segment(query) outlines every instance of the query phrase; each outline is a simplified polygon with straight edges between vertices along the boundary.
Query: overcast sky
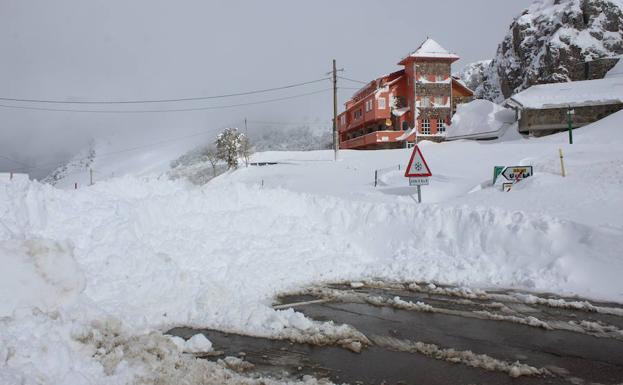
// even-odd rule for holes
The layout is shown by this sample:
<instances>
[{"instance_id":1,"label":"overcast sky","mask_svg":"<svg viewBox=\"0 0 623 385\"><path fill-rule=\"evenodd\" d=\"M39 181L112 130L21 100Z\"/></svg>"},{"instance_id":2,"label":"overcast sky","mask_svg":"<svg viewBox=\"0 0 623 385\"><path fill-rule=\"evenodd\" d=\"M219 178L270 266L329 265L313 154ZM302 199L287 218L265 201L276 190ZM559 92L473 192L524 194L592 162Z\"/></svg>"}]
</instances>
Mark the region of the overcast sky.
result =
<instances>
[{"instance_id":1,"label":"overcast sky","mask_svg":"<svg viewBox=\"0 0 623 385\"><path fill-rule=\"evenodd\" d=\"M454 66L455 71L469 62L492 57L512 21L532 0L353 1L317 0L245 1L69 0L0 0L0 98L61 100L65 101L166 99L226 94L280 86L322 78L331 66L331 59L335 58L344 76L365 81L399 68L396 63L429 36L463 59ZM89 138L110 138L133 145L184 135L190 132L217 130L227 125L240 125L241 120L286 122L329 121L332 111L331 92L274 103L233 108L186 112L114 114L37 111L0 107L0 172L20 166L1 158L8 157L29 165L45 165L62 160L81 148ZM100 106L35 104L0 101L1 104L66 109L151 109L208 107L253 102L328 89L332 85L326 81L302 87L264 94L195 102L149 105ZM340 105L352 92L345 89L340 91ZM341 82L342 87L358 87L355 83ZM249 129L261 129L255 124L250 124Z\"/></svg>"}]
</instances>

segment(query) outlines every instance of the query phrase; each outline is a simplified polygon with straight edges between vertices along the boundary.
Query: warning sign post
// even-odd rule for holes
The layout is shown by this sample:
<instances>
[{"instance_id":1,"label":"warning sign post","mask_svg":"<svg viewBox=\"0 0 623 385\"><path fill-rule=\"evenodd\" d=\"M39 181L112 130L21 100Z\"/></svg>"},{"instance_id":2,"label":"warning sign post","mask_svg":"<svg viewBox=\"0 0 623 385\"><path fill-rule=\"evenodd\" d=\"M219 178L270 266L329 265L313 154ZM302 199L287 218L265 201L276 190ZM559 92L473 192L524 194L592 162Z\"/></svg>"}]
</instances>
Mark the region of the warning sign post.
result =
<instances>
[{"instance_id":1,"label":"warning sign post","mask_svg":"<svg viewBox=\"0 0 623 385\"><path fill-rule=\"evenodd\" d=\"M418 202L421 203L421 185L429 185L429 178L432 174L419 148L416 143L413 149L411 157L405 172L405 177L409 178L409 185L417 187Z\"/></svg>"}]
</instances>

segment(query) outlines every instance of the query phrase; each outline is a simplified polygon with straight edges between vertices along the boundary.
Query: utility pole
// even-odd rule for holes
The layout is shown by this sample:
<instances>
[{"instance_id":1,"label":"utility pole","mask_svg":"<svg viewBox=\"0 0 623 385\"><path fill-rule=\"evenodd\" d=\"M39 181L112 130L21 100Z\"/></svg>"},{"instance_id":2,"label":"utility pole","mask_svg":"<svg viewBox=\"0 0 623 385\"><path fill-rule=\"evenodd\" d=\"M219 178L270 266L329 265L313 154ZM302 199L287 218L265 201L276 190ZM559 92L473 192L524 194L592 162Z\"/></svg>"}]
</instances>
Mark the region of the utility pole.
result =
<instances>
[{"instance_id":1,"label":"utility pole","mask_svg":"<svg viewBox=\"0 0 623 385\"><path fill-rule=\"evenodd\" d=\"M339 148L339 144L337 128L337 75L336 60L333 58L332 78L333 82L333 131L334 153L334 160L337 161Z\"/></svg>"},{"instance_id":2,"label":"utility pole","mask_svg":"<svg viewBox=\"0 0 623 385\"><path fill-rule=\"evenodd\" d=\"M247 119L246 117L244 118L245 134L244 146L245 160L245 164L247 168L248 166L248 154L249 150L248 145L249 147L249 141L247 123Z\"/></svg>"}]
</instances>

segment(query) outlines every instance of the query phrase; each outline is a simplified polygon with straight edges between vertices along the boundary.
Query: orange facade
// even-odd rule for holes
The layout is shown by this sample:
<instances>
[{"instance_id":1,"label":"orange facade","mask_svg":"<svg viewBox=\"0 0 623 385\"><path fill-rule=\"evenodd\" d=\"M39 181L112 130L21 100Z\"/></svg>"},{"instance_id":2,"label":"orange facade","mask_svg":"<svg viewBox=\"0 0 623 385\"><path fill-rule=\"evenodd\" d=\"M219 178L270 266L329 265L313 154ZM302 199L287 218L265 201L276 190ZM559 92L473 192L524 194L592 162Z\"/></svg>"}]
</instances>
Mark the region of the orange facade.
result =
<instances>
[{"instance_id":1,"label":"orange facade","mask_svg":"<svg viewBox=\"0 0 623 385\"><path fill-rule=\"evenodd\" d=\"M447 57L424 57L420 54L415 57L408 56L399 63L403 69L375 79L355 93L351 99L345 103L346 110L338 115L337 124L341 149L373 149L405 147L406 143L415 141L415 130L420 138L442 139L446 128L450 124L453 108L453 99L471 97L473 92L451 76L451 64L459 58L448 53Z\"/></svg>"}]
</instances>

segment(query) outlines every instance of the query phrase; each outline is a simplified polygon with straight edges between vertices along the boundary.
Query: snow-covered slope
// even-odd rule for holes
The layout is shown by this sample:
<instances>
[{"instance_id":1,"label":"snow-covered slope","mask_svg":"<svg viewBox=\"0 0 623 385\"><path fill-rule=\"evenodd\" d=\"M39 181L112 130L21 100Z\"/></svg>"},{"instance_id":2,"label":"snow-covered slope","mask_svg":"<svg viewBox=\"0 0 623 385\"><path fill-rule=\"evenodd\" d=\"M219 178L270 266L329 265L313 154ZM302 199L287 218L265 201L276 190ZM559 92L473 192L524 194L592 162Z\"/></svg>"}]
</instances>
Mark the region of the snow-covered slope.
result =
<instances>
[{"instance_id":1,"label":"snow-covered slope","mask_svg":"<svg viewBox=\"0 0 623 385\"><path fill-rule=\"evenodd\" d=\"M498 48L497 53L490 65L484 69L482 83L475 89L477 97L499 102L512 95L535 84L586 79L584 62L604 58L612 58L623 54L623 13L620 0L535 0L512 24L508 33ZM605 71L614 64L613 60L602 63L596 62L592 64L594 69L601 65L605 66ZM597 70L602 75L606 73L602 70Z\"/></svg>"},{"instance_id":2,"label":"snow-covered slope","mask_svg":"<svg viewBox=\"0 0 623 385\"><path fill-rule=\"evenodd\" d=\"M244 168L225 174L202 186L161 178L130 175L108 179L78 190L65 190L23 178L0 180L0 253L2 264L12 269L0 269L0 293L17 293L0 308L0 384L41 384L216 383L240 383L239 376L215 364L182 355L179 342L161 334L171 326L185 325L291 338L301 341L339 341L345 345L363 337L349 327L313 322L293 310L275 311L269 306L275 294L319 282L375 278L436 281L476 287L510 287L623 301L623 260L620 252L623 248L623 156L622 111L592 125L576 130L574 145L566 145L566 135L482 143L460 141L437 144L423 141L421 148L434 175L429 186L423 187L424 204L414 203L412 189L396 166L406 164L410 150L340 151L340 161L332 162L332 151L258 153L253 160L280 162L273 166ZM535 175L505 194L490 182L493 165L534 165ZM558 149L564 150L568 177L560 177ZM374 187L374 170L381 169L378 187ZM261 382L248 379L242 383L257 384Z\"/></svg>"}]
</instances>

